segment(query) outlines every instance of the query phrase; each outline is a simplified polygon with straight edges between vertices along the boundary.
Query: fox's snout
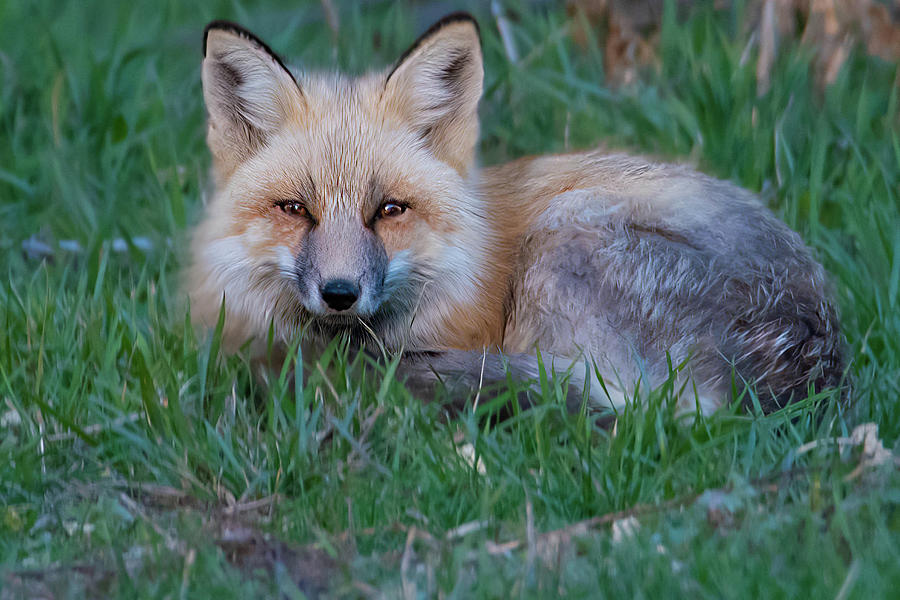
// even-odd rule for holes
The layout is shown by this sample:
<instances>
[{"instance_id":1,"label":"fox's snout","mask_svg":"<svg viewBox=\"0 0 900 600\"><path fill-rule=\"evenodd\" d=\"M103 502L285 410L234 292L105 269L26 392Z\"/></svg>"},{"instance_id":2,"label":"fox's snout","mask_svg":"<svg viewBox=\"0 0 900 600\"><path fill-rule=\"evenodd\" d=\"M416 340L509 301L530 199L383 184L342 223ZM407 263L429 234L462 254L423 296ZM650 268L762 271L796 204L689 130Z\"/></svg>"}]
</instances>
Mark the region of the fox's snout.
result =
<instances>
[{"instance_id":1,"label":"fox's snout","mask_svg":"<svg viewBox=\"0 0 900 600\"><path fill-rule=\"evenodd\" d=\"M367 316L372 314L380 307L386 269L388 261L384 247L378 238L361 224L348 219L320 223L308 233L295 259L296 282L306 309L314 315L326 315L336 313L351 313Z\"/></svg>"}]
</instances>

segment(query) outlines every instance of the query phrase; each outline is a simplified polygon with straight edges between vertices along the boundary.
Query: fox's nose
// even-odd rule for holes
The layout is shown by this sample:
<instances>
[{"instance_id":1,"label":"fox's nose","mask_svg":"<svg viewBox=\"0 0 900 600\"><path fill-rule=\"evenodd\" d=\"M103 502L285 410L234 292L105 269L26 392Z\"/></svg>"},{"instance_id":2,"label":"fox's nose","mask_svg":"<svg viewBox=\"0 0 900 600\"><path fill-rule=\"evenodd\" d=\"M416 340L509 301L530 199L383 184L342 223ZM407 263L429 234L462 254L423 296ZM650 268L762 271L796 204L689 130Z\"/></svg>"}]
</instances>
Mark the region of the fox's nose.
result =
<instances>
[{"instance_id":1,"label":"fox's nose","mask_svg":"<svg viewBox=\"0 0 900 600\"><path fill-rule=\"evenodd\" d=\"M323 300L331 309L338 311L342 311L351 307L356 301L359 295L359 290L358 286L348 280L335 279L327 282L319 289Z\"/></svg>"}]
</instances>

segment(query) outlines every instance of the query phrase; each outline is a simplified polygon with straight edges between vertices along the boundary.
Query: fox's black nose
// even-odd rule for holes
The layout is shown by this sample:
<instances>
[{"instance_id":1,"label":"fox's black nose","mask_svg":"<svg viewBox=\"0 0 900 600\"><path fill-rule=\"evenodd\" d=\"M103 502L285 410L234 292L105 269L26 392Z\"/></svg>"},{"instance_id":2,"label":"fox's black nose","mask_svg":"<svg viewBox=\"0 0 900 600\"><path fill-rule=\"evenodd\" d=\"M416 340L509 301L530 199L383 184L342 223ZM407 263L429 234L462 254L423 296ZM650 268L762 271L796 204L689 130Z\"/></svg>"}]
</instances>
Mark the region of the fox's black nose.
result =
<instances>
[{"instance_id":1,"label":"fox's black nose","mask_svg":"<svg viewBox=\"0 0 900 600\"><path fill-rule=\"evenodd\" d=\"M338 311L342 311L351 307L356 301L359 295L359 288L352 282L345 280L336 279L326 282L320 289L322 298L329 308Z\"/></svg>"}]
</instances>

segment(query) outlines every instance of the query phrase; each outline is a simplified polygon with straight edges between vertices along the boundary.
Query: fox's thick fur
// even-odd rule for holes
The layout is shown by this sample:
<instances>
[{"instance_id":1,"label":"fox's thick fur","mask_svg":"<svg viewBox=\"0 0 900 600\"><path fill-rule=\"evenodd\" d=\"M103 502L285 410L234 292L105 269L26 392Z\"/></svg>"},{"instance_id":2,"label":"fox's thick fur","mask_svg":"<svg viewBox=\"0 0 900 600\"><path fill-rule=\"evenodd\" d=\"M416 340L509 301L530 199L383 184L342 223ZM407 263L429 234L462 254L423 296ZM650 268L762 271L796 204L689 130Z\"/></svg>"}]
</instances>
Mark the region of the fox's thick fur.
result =
<instances>
[{"instance_id":1,"label":"fox's thick fur","mask_svg":"<svg viewBox=\"0 0 900 600\"><path fill-rule=\"evenodd\" d=\"M801 239L748 192L687 168L597 152L530 158L481 170L475 162L483 68L477 23L469 16L456 13L434 25L391 69L352 79L338 74L292 74L263 43L236 25L215 21L206 30L202 76L208 115L208 143L214 159L215 192L193 239L193 261L185 276L194 317L201 325L215 325L224 298L226 344L233 349L249 341L262 348L271 327L284 343L304 333L314 342L346 333L359 346L372 341L404 355L403 366L413 388L441 379L465 394L508 376L526 380L537 375L536 348L557 371L587 362L604 383L594 382L590 394L596 403L619 405L633 393L636 382L647 388L666 380L672 364L684 363L685 405L711 411L729 398L734 382L754 384L765 408L775 408L794 396L839 383L843 368L840 334L823 271ZM584 367L575 367L573 383L583 384Z\"/></svg>"}]
</instances>

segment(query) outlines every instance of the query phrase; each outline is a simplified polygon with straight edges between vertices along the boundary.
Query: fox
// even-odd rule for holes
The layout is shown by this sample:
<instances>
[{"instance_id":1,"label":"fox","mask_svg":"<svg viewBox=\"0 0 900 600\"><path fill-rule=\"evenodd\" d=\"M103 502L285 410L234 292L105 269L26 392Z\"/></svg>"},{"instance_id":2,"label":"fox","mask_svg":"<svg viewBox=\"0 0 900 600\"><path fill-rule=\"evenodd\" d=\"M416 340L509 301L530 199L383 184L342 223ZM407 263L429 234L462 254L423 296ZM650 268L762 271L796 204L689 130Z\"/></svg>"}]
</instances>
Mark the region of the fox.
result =
<instances>
[{"instance_id":1,"label":"fox","mask_svg":"<svg viewBox=\"0 0 900 600\"><path fill-rule=\"evenodd\" d=\"M184 278L194 323L212 329L224 310L223 345L232 350L248 346L257 355L273 340L284 347L300 339L311 349L339 336L361 352L377 347L399 356L398 374L415 393L431 394L439 387L469 400L494 384L534 382L546 368L567 385L574 406L588 398L592 409L618 408L676 374L684 410L714 411L750 389L764 411L773 411L810 392L841 386L845 362L836 308L824 269L801 239L751 192L684 166L598 150L522 158L486 168L476 164L484 70L479 25L468 13L452 13L429 27L391 67L357 76L291 70L263 41L236 23L215 20L205 28L201 79L207 117L207 144L212 156L212 191L193 234Z\"/></svg>"}]
</instances>

